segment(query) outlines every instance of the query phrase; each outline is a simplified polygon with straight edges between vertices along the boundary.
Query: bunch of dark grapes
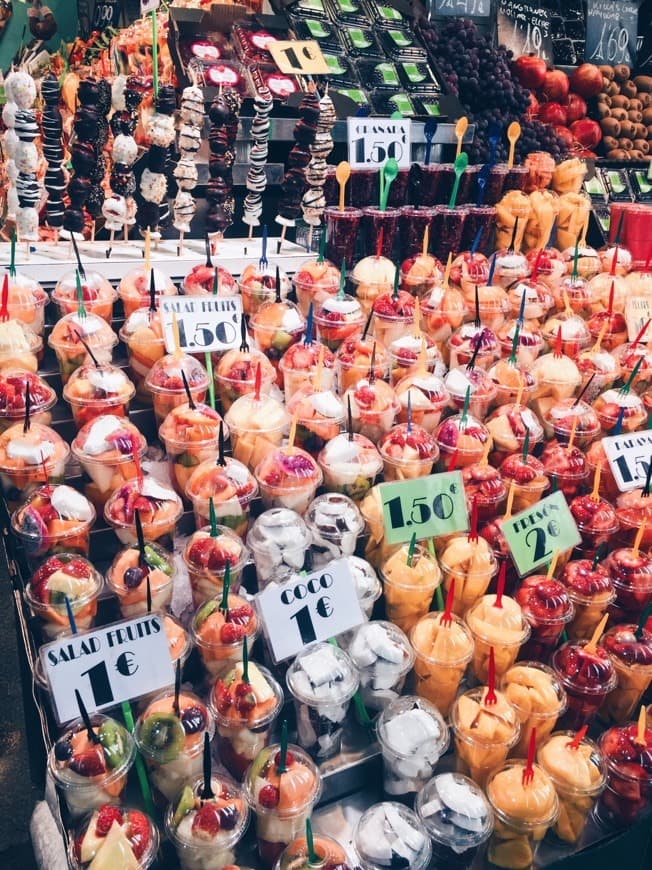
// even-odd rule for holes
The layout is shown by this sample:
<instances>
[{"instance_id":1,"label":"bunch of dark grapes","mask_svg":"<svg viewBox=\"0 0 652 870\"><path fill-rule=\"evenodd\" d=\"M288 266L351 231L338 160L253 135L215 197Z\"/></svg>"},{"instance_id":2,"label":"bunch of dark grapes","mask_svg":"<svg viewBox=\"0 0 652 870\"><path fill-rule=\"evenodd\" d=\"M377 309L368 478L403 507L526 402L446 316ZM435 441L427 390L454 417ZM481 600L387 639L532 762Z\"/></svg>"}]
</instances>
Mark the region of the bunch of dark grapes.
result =
<instances>
[{"instance_id":1,"label":"bunch of dark grapes","mask_svg":"<svg viewBox=\"0 0 652 870\"><path fill-rule=\"evenodd\" d=\"M512 76L510 68L512 53L503 46L494 47L489 36L480 35L475 24L470 21L450 18L443 22L421 22L421 35L452 92L457 95L470 121L475 123L475 136L471 145L465 147L471 163L482 163L488 161L490 152L489 135L491 128L501 127L501 134L496 152L496 161L506 161L508 154L508 146L504 132L511 121L519 119L523 133L517 145L516 159L521 162L529 152L539 150L547 151L558 160L564 151L552 128L537 121L524 120L529 103L529 91L521 86Z\"/></svg>"}]
</instances>

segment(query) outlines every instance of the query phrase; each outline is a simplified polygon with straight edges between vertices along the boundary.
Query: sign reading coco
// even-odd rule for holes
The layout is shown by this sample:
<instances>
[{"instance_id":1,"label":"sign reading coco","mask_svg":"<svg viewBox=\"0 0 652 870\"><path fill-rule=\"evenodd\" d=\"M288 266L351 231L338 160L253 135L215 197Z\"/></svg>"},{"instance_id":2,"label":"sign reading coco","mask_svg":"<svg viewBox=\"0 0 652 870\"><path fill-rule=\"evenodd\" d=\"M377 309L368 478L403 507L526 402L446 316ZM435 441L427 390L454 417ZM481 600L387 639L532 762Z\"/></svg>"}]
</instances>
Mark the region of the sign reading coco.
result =
<instances>
[{"instance_id":1,"label":"sign reading coco","mask_svg":"<svg viewBox=\"0 0 652 870\"><path fill-rule=\"evenodd\" d=\"M66 722L80 716L74 690L78 689L88 710L97 711L170 685L174 684L174 673L164 628L162 615L154 613L138 618L119 622L84 634L66 636L43 646L40 651L42 667L49 684L58 721Z\"/></svg>"},{"instance_id":2,"label":"sign reading coco","mask_svg":"<svg viewBox=\"0 0 652 870\"><path fill-rule=\"evenodd\" d=\"M257 596L257 604L268 640L276 663L296 655L307 644L326 640L360 624L363 620L353 578L347 560L341 559L330 563L319 571L294 577L282 584L272 584Z\"/></svg>"}]
</instances>

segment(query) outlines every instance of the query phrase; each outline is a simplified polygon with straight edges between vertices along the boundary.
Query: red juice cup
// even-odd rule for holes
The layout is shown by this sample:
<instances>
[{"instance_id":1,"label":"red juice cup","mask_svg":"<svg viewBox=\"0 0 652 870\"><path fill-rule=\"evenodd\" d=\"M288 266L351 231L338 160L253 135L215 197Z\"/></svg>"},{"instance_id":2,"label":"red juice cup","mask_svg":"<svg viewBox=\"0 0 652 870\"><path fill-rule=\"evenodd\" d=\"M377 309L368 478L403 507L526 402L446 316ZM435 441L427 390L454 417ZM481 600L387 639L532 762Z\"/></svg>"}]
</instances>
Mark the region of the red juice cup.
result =
<instances>
[{"instance_id":1,"label":"red juice cup","mask_svg":"<svg viewBox=\"0 0 652 870\"><path fill-rule=\"evenodd\" d=\"M480 238L477 250L481 252L485 252L490 249L490 244L492 233L492 226L495 216L495 208L489 205L479 206L469 205L463 231L461 245L461 250L466 250L470 249L475 240L477 233L481 230Z\"/></svg>"},{"instance_id":2,"label":"red juice cup","mask_svg":"<svg viewBox=\"0 0 652 870\"><path fill-rule=\"evenodd\" d=\"M411 183L416 192L415 197L423 207L430 207L435 205L440 202L439 195L439 186L442 175L442 164L413 164L411 171L412 175Z\"/></svg>"},{"instance_id":3,"label":"red juice cup","mask_svg":"<svg viewBox=\"0 0 652 870\"><path fill-rule=\"evenodd\" d=\"M400 170L390 188L388 199L388 206L392 208L400 208L406 205L407 199L409 175L409 170Z\"/></svg>"},{"instance_id":4,"label":"red juice cup","mask_svg":"<svg viewBox=\"0 0 652 870\"><path fill-rule=\"evenodd\" d=\"M551 662L553 668L558 674L561 682L567 694L568 708L559 727L577 730L591 722L607 696L615 687L617 683L616 671L607 653L603 648L590 646L590 641L569 641L557 649L553 654Z\"/></svg>"},{"instance_id":5,"label":"red juice cup","mask_svg":"<svg viewBox=\"0 0 652 870\"><path fill-rule=\"evenodd\" d=\"M458 252L462 250L462 240L464 225L468 211L466 206L458 206L452 209L445 205L439 205L436 210L432 225L433 247L433 254L443 262L446 262L449 252Z\"/></svg>"},{"instance_id":6,"label":"red juice cup","mask_svg":"<svg viewBox=\"0 0 652 870\"><path fill-rule=\"evenodd\" d=\"M379 196L379 186L380 174L379 170L369 169L356 169L351 170L349 182L350 188L350 199L352 204L360 209L369 206L374 202L378 202Z\"/></svg>"},{"instance_id":7,"label":"red juice cup","mask_svg":"<svg viewBox=\"0 0 652 870\"><path fill-rule=\"evenodd\" d=\"M600 640L600 645L604 647L611 658L618 677L618 685L606 698L598 714L599 718L610 725L620 725L635 717L642 699L652 680L652 633L643 627L639 633L637 624L622 624L610 628Z\"/></svg>"},{"instance_id":8,"label":"red juice cup","mask_svg":"<svg viewBox=\"0 0 652 870\"><path fill-rule=\"evenodd\" d=\"M401 259L421 253L423 248L423 241L426 228L430 229L435 212L434 207L402 206L399 222L400 238Z\"/></svg>"},{"instance_id":9,"label":"red juice cup","mask_svg":"<svg viewBox=\"0 0 652 870\"><path fill-rule=\"evenodd\" d=\"M501 199L508 170L506 164L494 164L490 169L484 190L484 202L490 206L495 206Z\"/></svg>"},{"instance_id":10,"label":"red juice cup","mask_svg":"<svg viewBox=\"0 0 652 870\"><path fill-rule=\"evenodd\" d=\"M552 651L557 644L566 624L572 619L574 612L572 603L563 584L544 575L530 575L524 579L514 596L531 628L530 638L523 644L519 654L521 660L547 661Z\"/></svg>"},{"instance_id":11,"label":"red juice cup","mask_svg":"<svg viewBox=\"0 0 652 870\"><path fill-rule=\"evenodd\" d=\"M400 213L400 208L388 208L383 211L378 207L369 206L363 209L364 251L367 256L377 255L380 234L382 229L382 246L380 250L380 255L391 259L397 238Z\"/></svg>"},{"instance_id":12,"label":"red juice cup","mask_svg":"<svg viewBox=\"0 0 652 870\"><path fill-rule=\"evenodd\" d=\"M439 164L439 182L437 192L437 203L441 205L447 205L450 200L456 176L453 163ZM457 202L461 204L469 202L469 195L471 191L472 183L476 181L478 168L474 167L469 167L462 175L460 181L457 197ZM451 248L451 250L461 250L458 248Z\"/></svg>"},{"instance_id":13,"label":"red juice cup","mask_svg":"<svg viewBox=\"0 0 652 870\"><path fill-rule=\"evenodd\" d=\"M336 207L327 207L324 211L324 219L326 226L326 255L329 260L340 265L344 259L348 270L353 267L354 258L360 223L363 213L361 209L348 207L341 211Z\"/></svg>"},{"instance_id":14,"label":"red juice cup","mask_svg":"<svg viewBox=\"0 0 652 870\"><path fill-rule=\"evenodd\" d=\"M514 165L508 168L504 181L503 188L503 193L504 193L510 190L523 190L525 186L526 181L529 171L527 167L518 165Z\"/></svg>"},{"instance_id":15,"label":"red juice cup","mask_svg":"<svg viewBox=\"0 0 652 870\"><path fill-rule=\"evenodd\" d=\"M600 740L600 747L606 758L608 771L607 786L601 795L597 810L598 818L613 827L621 827L633 825L649 808L652 801L652 730L644 728L643 743L638 743L638 724L630 723L623 726L611 728L603 734Z\"/></svg>"}]
</instances>

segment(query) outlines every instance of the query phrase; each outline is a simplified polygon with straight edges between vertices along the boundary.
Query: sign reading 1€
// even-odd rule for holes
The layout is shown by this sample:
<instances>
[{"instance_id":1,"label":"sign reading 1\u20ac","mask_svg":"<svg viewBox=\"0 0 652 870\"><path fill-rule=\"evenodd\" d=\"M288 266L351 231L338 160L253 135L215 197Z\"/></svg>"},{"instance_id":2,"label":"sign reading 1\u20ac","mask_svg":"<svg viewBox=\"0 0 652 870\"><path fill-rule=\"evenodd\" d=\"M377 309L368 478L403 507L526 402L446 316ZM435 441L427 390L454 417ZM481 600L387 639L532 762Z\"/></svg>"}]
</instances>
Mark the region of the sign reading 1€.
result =
<instances>
[{"instance_id":1,"label":"sign reading 1\u20ac","mask_svg":"<svg viewBox=\"0 0 652 870\"><path fill-rule=\"evenodd\" d=\"M295 575L283 583L271 583L257 596L256 603L275 662L280 662L295 655L308 644L329 639L362 623L363 617L350 567L346 559L340 559L329 563L319 570Z\"/></svg>"},{"instance_id":2,"label":"sign reading 1\u20ac","mask_svg":"<svg viewBox=\"0 0 652 870\"><path fill-rule=\"evenodd\" d=\"M382 505L385 536L385 541L390 545L409 541L415 532L418 540L468 530L468 514L461 471L452 471L415 479L381 484L379 488Z\"/></svg>"},{"instance_id":3,"label":"sign reading 1\u20ac","mask_svg":"<svg viewBox=\"0 0 652 870\"><path fill-rule=\"evenodd\" d=\"M87 709L91 712L115 706L122 702L174 684L174 673L161 614L154 613L142 617L118 622L83 634L66 635L40 648L41 663L51 691L56 715L60 723L67 722L80 716L75 694L78 689Z\"/></svg>"}]
</instances>

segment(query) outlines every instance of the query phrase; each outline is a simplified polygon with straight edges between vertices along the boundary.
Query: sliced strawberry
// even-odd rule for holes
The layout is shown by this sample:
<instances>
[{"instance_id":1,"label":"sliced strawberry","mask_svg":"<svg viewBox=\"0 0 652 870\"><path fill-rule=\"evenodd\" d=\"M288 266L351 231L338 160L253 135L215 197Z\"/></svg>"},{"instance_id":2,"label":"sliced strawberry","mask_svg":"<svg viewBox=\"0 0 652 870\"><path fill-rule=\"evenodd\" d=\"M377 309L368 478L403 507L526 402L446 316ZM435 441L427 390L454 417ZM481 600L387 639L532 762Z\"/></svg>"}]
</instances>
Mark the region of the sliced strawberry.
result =
<instances>
[{"instance_id":1,"label":"sliced strawberry","mask_svg":"<svg viewBox=\"0 0 652 870\"><path fill-rule=\"evenodd\" d=\"M45 595L47 588L47 579L54 573L64 567L64 563L56 556L50 558L43 563L32 576L30 583L32 594L40 601L46 602Z\"/></svg>"},{"instance_id":2,"label":"sliced strawberry","mask_svg":"<svg viewBox=\"0 0 652 870\"><path fill-rule=\"evenodd\" d=\"M188 553L188 559L194 564L205 568L208 564L209 558L213 550L213 540L208 537L206 538L201 538L193 543Z\"/></svg>"},{"instance_id":3,"label":"sliced strawberry","mask_svg":"<svg viewBox=\"0 0 652 870\"><path fill-rule=\"evenodd\" d=\"M129 810L127 813L127 836L131 844L135 856L139 861L147 849L151 838L150 825L148 819L142 812L135 810Z\"/></svg>"},{"instance_id":4,"label":"sliced strawberry","mask_svg":"<svg viewBox=\"0 0 652 870\"><path fill-rule=\"evenodd\" d=\"M123 818L122 810L118 807L111 805L104 805L99 808L96 823L95 832L96 836L102 837L106 836L115 821L122 826Z\"/></svg>"},{"instance_id":5,"label":"sliced strawberry","mask_svg":"<svg viewBox=\"0 0 652 870\"><path fill-rule=\"evenodd\" d=\"M227 644L236 643L244 637L246 633L246 628L243 626L228 622L221 626L220 633L220 639L222 643Z\"/></svg>"},{"instance_id":6,"label":"sliced strawberry","mask_svg":"<svg viewBox=\"0 0 652 870\"><path fill-rule=\"evenodd\" d=\"M74 559L64 565L63 571L70 576L78 578L90 578L91 574L91 567L84 559Z\"/></svg>"},{"instance_id":7,"label":"sliced strawberry","mask_svg":"<svg viewBox=\"0 0 652 870\"><path fill-rule=\"evenodd\" d=\"M245 604L239 607L230 609L229 612L229 622L234 623L237 625L245 625L249 623L253 615L253 610L251 606Z\"/></svg>"},{"instance_id":8,"label":"sliced strawberry","mask_svg":"<svg viewBox=\"0 0 652 870\"><path fill-rule=\"evenodd\" d=\"M104 759L104 754L101 746L97 746L92 749L78 754L71 759L69 765L70 769L82 776L89 777L100 775L106 772L106 767Z\"/></svg>"},{"instance_id":9,"label":"sliced strawberry","mask_svg":"<svg viewBox=\"0 0 652 870\"><path fill-rule=\"evenodd\" d=\"M196 813L192 825L192 832L197 837L208 840L213 839L220 831L219 809L215 804L205 803Z\"/></svg>"}]
</instances>

